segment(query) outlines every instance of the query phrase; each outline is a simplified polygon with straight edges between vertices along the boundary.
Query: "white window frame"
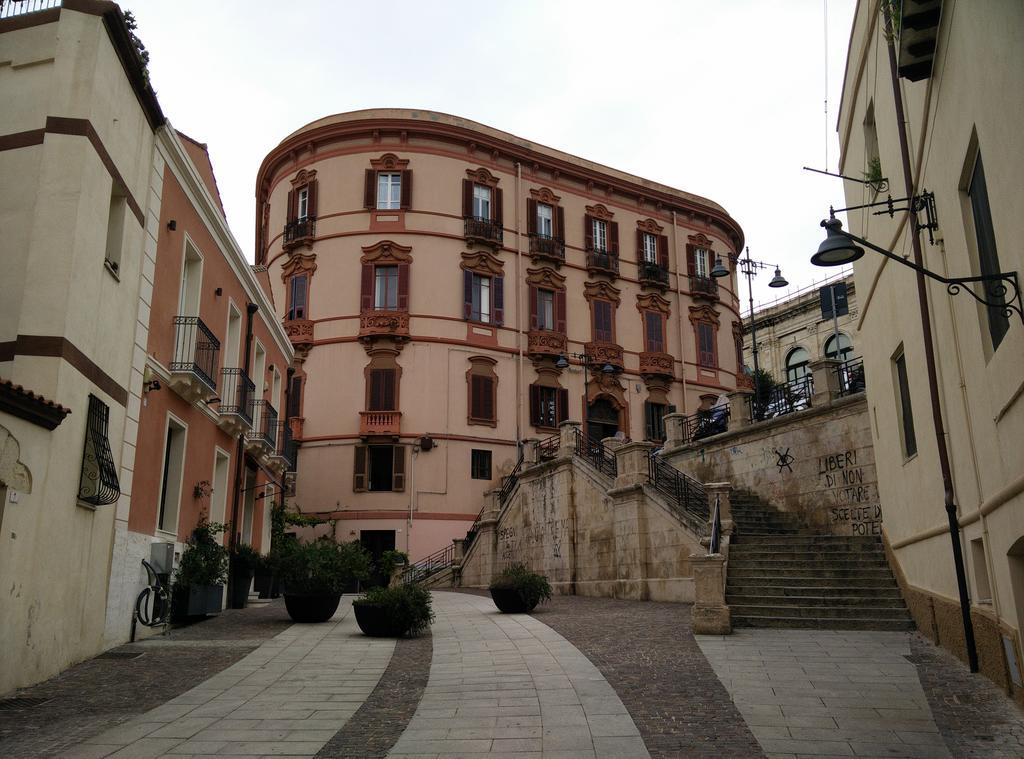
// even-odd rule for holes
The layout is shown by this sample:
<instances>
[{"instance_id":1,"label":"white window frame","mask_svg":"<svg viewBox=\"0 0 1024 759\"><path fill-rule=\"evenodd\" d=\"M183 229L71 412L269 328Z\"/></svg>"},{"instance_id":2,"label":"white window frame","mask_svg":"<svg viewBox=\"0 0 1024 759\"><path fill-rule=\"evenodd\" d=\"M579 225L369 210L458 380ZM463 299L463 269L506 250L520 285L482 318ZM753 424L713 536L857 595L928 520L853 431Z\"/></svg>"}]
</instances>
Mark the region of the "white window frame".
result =
<instances>
[{"instance_id":1,"label":"white window frame","mask_svg":"<svg viewBox=\"0 0 1024 759\"><path fill-rule=\"evenodd\" d=\"M643 232L643 255L645 263L653 264L657 264L658 260L658 251L657 238L654 234L647 232Z\"/></svg>"},{"instance_id":2,"label":"white window frame","mask_svg":"<svg viewBox=\"0 0 1024 759\"><path fill-rule=\"evenodd\" d=\"M157 515L156 532L171 535L177 540L181 511L181 503L183 498L184 478L188 448L188 423L168 411L165 418L163 443L161 450L160 496L157 505ZM173 425L180 434L180 456L173 460L169 460L167 447L168 443L168 431ZM177 469L177 473L167 470L168 463ZM166 494L164 490L164 478L175 478L168 480ZM164 518L161 522L161 509L164 513ZM170 496L164 504L164 496ZM170 523L166 528L164 523Z\"/></svg>"},{"instance_id":3,"label":"white window frame","mask_svg":"<svg viewBox=\"0 0 1024 759\"><path fill-rule=\"evenodd\" d=\"M474 217L478 219L487 220L491 220L492 189L488 186L474 183L473 188L473 199L472 208Z\"/></svg>"},{"instance_id":4,"label":"white window frame","mask_svg":"<svg viewBox=\"0 0 1024 759\"><path fill-rule=\"evenodd\" d=\"M397 172L379 172L377 175L377 202L376 206L378 210L398 210L401 206L401 173Z\"/></svg>"},{"instance_id":5,"label":"white window frame","mask_svg":"<svg viewBox=\"0 0 1024 759\"><path fill-rule=\"evenodd\" d=\"M709 276L708 262L709 260L709 250L699 247L694 250L694 266L695 276L706 278Z\"/></svg>"},{"instance_id":6,"label":"white window frame","mask_svg":"<svg viewBox=\"0 0 1024 759\"><path fill-rule=\"evenodd\" d=\"M374 310L397 310L399 267L395 265L379 265L374 267ZM393 282L393 290L387 286ZM389 275L393 271L393 276Z\"/></svg>"},{"instance_id":7,"label":"white window frame","mask_svg":"<svg viewBox=\"0 0 1024 759\"><path fill-rule=\"evenodd\" d=\"M477 321L484 323L491 323L491 300L492 296L491 277L474 273L472 275L472 292L471 315Z\"/></svg>"},{"instance_id":8,"label":"white window frame","mask_svg":"<svg viewBox=\"0 0 1024 759\"><path fill-rule=\"evenodd\" d=\"M555 321L554 317L555 305L555 292L538 287L537 294L537 310L538 330L544 330L551 331L555 329Z\"/></svg>"},{"instance_id":9,"label":"white window frame","mask_svg":"<svg viewBox=\"0 0 1024 759\"><path fill-rule=\"evenodd\" d=\"M604 220L598 219L593 219L593 243L595 251L604 253L608 252L607 239L607 224Z\"/></svg>"},{"instance_id":10,"label":"white window frame","mask_svg":"<svg viewBox=\"0 0 1024 759\"><path fill-rule=\"evenodd\" d=\"M297 220L305 220L308 216L308 208L309 190L308 185L298 189L297 208Z\"/></svg>"},{"instance_id":11,"label":"white window frame","mask_svg":"<svg viewBox=\"0 0 1024 759\"><path fill-rule=\"evenodd\" d=\"M538 236L549 238L553 237L553 222L554 210L551 205L543 203L538 203L536 207L537 211L536 227Z\"/></svg>"}]
</instances>

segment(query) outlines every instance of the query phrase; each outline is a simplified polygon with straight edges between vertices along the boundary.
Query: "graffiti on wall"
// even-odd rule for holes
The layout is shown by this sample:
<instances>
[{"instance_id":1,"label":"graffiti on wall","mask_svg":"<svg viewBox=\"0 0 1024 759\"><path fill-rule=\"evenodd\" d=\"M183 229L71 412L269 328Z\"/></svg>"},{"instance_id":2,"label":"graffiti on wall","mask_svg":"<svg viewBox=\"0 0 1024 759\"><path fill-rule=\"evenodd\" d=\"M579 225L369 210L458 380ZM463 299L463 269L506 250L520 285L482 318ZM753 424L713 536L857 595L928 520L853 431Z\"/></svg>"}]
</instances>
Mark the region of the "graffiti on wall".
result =
<instances>
[{"instance_id":1,"label":"graffiti on wall","mask_svg":"<svg viewBox=\"0 0 1024 759\"><path fill-rule=\"evenodd\" d=\"M562 558L563 543L570 529L571 519L563 518L523 527L512 526L501 528L498 532L498 541L500 548L500 558L506 564L516 562L529 563L529 555L539 547L549 546L551 558Z\"/></svg>"},{"instance_id":2,"label":"graffiti on wall","mask_svg":"<svg viewBox=\"0 0 1024 759\"><path fill-rule=\"evenodd\" d=\"M833 502L829 510L829 520L834 529L848 525L852 535L880 535L882 515L875 487L865 481L864 465L858 463L857 450L846 450L818 457L818 475L822 489L829 493Z\"/></svg>"}]
</instances>

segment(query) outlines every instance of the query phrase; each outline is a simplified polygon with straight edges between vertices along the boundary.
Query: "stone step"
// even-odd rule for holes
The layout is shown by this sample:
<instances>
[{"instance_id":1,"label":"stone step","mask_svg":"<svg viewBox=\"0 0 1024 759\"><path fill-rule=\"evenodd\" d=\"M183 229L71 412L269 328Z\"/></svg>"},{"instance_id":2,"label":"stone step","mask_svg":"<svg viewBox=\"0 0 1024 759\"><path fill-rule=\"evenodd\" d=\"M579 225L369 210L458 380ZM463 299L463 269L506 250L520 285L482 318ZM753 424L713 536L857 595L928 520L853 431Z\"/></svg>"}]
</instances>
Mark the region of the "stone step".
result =
<instances>
[{"instance_id":1,"label":"stone step","mask_svg":"<svg viewBox=\"0 0 1024 759\"><path fill-rule=\"evenodd\" d=\"M860 579L876 579L894 582L891 572L888 567L882 568L871 567L854 569L825 567L805 568L788 567L775 569L768 574L762 565L754 565L747 567L729 567L728 576L738 579L775 577L782 580L838 578L850 582Z\"/></svg>"},{"instance_id":2,"label":"stone step","mask_svg":"<svg viewBox=\"0 0 1024 759\"><path fill-rule=\"evenodd\" d=\"M853 619L865 617L880 619L904 620L910 617L904 607L878 606L864 606L822 605L818 606L804 605L792 605L781 608L774 605L764 604L743 605L729 603L731 614L742 617L773 617L835 619Z\"/></svg>"},{"instance_id":3,"label":"stone step","mask_svg":"<svg viewBox=\"0 0 1024 759\"><path fill-rule=\"evenodd\" d=\"M902 598L899 588L895 583L888 585L871 584L861 585L834 584L796 585L785 583L774 585L766 584L734 583L730 580L727 584L727 595L748 596L755 598L785 599L790 598L796 599L808 597L827 597L897 599Z\"/></svg>"},{"instance_id":4,"label":"stone step","mask_svg":"<svg viewBox=\"0 0 1024 759\"><path fill-rule=\"evenodd\" d=\"M794 596L750 593L732 593L727 590L726 599L730 606L738 606L748 609L752 606L763 606L769 609L775 608L787 610L791 607L841 607L861 611L867 608L893 608L906 610L902 597L897 593L883 597L876 593L869 595L852 596L845 594L844 589L838 589L834 592L822 595L812 595ZM820 594L822 589L816 589Z\"/></svg>"},{"instance_id":5,"label":"stone step","mask_svg":"<svg viewBox=\"0 0 1024 759\"><path fill-rule=\"evenodd\" d=\"M761 546L765 549L802 550L813 547L846 546L845 550L876 550L884 552L884 548L877 538L850 537L844 536L807 535L805 536L783 537L766 537L755 542L748 540L745 545L750 547Z\"/></svg>"},{"instance_id":6,"label":"stone step","mask_svg":"<svg viewBox=\"0 0 1024 759\"><path fill-rule=\"evenodd\" d=\"M865 617L850 619L819 617L748 616L738 616L734 614L731 617L733 627L781 628L786 629L821 629L846 630L914 631L916 627L912 619L880 619Z\"/></svg>"},{"instance_id":7,"label":"stone step","mask_svg":"<svg viewBox=\"0 0 1024 759\"><path fill-rule=\"evenodd\" d=\"M845 550L845 546L826 547L820 546L811 546L804 550L766 550L752 544L742 544L731 548L729 557L730 563L736 559L751 560L834 560L876 561L885 564L886 560L884 552L878 549L868 548L861 550Z\"/></svg>"},{"instance_id":8,"label":"stone step","mask_svg":"<svg viewBox=\"0 0 1024 759\"><path fill-rule=\"evenodd\" d=\"M809 555L801 559L770 559L744 556L740 555L730 555L729 562L729 571L757 567L764 569L768 573L783 569L830 569L834 570L845 569L860 571L864 569L876 569L890 571L884 559L868 555L861 557L840 559L831 557L818 557Z\"/></svg>"}]
</instances>

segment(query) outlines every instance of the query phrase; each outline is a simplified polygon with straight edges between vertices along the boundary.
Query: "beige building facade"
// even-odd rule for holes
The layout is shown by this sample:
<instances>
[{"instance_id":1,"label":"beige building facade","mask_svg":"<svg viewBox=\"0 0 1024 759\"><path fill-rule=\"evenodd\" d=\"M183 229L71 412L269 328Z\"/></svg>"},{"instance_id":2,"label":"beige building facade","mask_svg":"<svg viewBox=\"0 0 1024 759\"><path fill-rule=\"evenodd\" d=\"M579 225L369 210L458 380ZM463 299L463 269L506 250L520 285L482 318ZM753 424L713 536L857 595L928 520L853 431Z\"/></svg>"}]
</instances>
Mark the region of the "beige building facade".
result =
<instances>
[{"instance_id":1,"label":"beige building facade","mask_svg":"<svg viewBox=\"0 0 1024 759\"><path fill-rule=\"evenodd\" d=\"M858 2L852 31L838 126L841 149L840 173L887 178L893 197L934 192L934 228L920 231L924 267L947 278L969 277L1024 270L1020 177L1024 171L1019 125L1024 117L1024 6L1012 0L966 5L937 1L904 3L893 19L895 64L891 67L884 18L877 1ZM943 283L925 280L937 370L937 399L941 413L981 671L1021 696L1021 633L1024 628L1024 350L1024 328L1019 311L985 307L968 293L950 294ZM915 272L869 250L854 266L859 308L857 323L865 365L879 488L884 509L884 530L919 628L963 657L965 645L928 377L924 336ZM909 214L873 215L870 208L849 211L849 231L901 256L913 256ZM846 181L846 206L885 200L871 186ZM894 80L902 99L907 135L902 149ZM1002 301L1020 306L1012 287ZM922 225L930 220L923 209L917 216Z\"/></svg>"},{"instance_id":2,"label":"beige building facade","mask_svg":"<svg viewBox=\"0 0 1024 759\"><path fill-rule=\"evenodd\" d=\"M664 413L697 408L704 397L734 390L742 340L734 273L720 281L709 277L715 258L740 250L744 233L726 211L712 201L605 167L457 117L431 112L390 109L340 114L311 123L288 137L265 158L257 180L257 264L267 265L275 303L298 354L293 389L299 415L290 419L299 442L299 482L293 501L301 511L338 519L338 537L361 540L372 548L409 550L414 561L464 535L483 505L483 495L517 464L520 440L552 436L564 419L583 419L589 436L661 439Z\"/></svg>"}]
</instances>

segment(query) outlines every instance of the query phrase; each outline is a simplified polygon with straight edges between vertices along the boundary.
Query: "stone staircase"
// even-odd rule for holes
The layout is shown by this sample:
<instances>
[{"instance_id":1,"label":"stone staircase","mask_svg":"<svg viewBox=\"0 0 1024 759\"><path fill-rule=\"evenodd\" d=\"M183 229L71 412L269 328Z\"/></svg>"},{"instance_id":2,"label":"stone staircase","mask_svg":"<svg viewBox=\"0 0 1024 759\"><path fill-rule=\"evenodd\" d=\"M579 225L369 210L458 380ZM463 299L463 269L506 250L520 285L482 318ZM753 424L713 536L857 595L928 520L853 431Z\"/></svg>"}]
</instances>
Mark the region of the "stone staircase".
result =
<instances>
[{"instance_id":1,"label":"stone staircase","mask_svg":"<svg viewBox=\"0 0 1024 759\"><path fill-rule=\"evenodd\" d=\"M774 509L747 492L733 491L732 511L735 528L729 551L726 596L734 626L824 629L896 630L915 629L885 556L881 538L825 535L812 533L797 516Z\"/></svg>"}]
</instances>

